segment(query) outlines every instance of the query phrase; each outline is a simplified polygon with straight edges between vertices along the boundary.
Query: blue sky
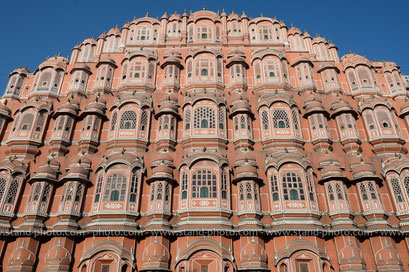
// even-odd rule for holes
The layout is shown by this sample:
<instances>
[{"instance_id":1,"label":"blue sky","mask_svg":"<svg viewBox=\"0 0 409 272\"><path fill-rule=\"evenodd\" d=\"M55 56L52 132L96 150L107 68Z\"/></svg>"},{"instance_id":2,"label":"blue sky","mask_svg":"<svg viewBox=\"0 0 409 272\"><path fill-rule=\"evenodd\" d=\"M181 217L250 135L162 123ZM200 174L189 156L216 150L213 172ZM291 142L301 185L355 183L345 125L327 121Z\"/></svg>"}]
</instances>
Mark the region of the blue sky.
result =
<instances>
[{"instance_id":1,"label":"blue sky","mask_svg":"<svg viewBox=\"0 0 409 272\"><path fill-rule=\"evenodd\" d=\"M229 1L225 0L211 1L189 1L183 0L171 1L155 0L157 1L123 0L110 1L104 0L93 1L83 0L48 0L26 1L2 0L0 4L0 28L1 32L0 47L1 62L0 69L0 93L3 93L8 81L8 74L17 67L28 65L29 71L34 71L47 56L54 56L60 52L64 56L69 56L73 46L92 36L97 37L103 32L117 25L122 26L125 21L144 16L148 10L151 17L161 16L166 11L170 13L202 9L204 4L208 10L218 11L224 9L229 13L233 11L240 14L244 10L249 17L258 17L262 12L265 17L274 17L285 22L289 27L292 23L302 30L306 30L314 37L316 33L334 42L338 46L340 57L351 50L371 59L395 61L400 66L403 73L409 76L409 23L408 18L409 0L391 0L387 1L371 0L345 0L331 1L296 0L286 1L273 0Z\"/></svg>"}]
</instances>

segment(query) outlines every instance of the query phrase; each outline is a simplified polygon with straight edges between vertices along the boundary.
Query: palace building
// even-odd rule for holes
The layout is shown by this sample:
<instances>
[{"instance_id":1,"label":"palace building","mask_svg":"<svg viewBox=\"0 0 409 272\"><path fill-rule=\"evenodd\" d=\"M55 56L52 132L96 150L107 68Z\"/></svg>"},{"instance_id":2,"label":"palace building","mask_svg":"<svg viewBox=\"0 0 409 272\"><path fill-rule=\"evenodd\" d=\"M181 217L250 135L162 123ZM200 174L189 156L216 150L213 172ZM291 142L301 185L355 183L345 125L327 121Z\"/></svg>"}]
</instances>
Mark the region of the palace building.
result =
<instances>
[{"instance_id":1,"label":"palace building","mask_svg":"<svg viewBox=\"0 0 409 272\"><path fill-rule=\"evenodd\" d=\"M408 271L409 241L409 78L404 76L394 62L372 61L354 52L339 58L336 45L320 36L313 37L297 28L268 17L249 18L244 14L208 11L204 9L196 12L139 18L75 45L69 58L58 56L48 58L33 71L21 68L12 71L0 105L0 243L1 269L8 272L39 271L115 272L148 271L209 272L257 271L286 272L374 271Z\"/></svg>"}]
</instances>

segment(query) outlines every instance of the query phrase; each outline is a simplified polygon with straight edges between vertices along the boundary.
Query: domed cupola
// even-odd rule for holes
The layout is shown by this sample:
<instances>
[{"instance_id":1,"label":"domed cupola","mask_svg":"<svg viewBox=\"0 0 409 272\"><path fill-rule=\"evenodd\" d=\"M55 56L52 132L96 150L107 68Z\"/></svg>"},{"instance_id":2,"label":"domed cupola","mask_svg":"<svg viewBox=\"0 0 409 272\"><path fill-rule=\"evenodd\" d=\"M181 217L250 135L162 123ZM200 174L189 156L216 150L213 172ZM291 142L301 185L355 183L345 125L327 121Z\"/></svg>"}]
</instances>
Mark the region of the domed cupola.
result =
<instances>
[{"instance_id":1,"label":"domed cupola","mask_svg":"<svg viewBox=\"0 0 409 272\"><path fill-rule=\"evenodd\" d=\"M333 153L328 153L319 158L319 165L318 169L321 170L321 175L322 177L321 182L324 182L329 180L340 179L344 177L343 172L344 168L342 167L335 154Z\"/></svg>"},{"instance_id":2,"label":"domed cupola","mask_svg":"<svg viewBox=\"0 0 409 272\"><path fill-rule=\"evenodd\" d=\"M177 123L181 118L178 112L178 100L176 96L172 94L167 94L160 99L159 106L159 111L155 116L158 120L159 126L158 124L157 150L160 151L174 150L175 149L177 134Z\"/></svg>"},{"instance_id":3,"label":"domed cupola","mask_svg":"<svg viewBox=\"0 0 409 272\"><path fill-rule=\"evenodd\" d=\"M262 179L258 177L257 169L257 165L255 157L249 152L237 152L236 159L234 167L235 169L234 171L235 175L232 181L236 186L239 194L238 201L238 206L239 216L241 220L240 225L243 226L249 224L258 224L258 221L261 215L260 212L260 201L259 188L263 183Z\"/></svg>"},{"instance_id":4,"label":"domed cupola","mask_svg":"<svg viewBox=\"0 0 409 272\"><path fill-rule=\"evenodd\" d=\"M167 152L162 152L155 154L154 158L155 158L151 166L151 175L146 181L150 186L151 190L150 191L148 214L150 219L149 227L163 227L167 228L170 226L168 220L171 214L170 211L173 195L173 186L177 184L177 182L174 178L173 173L174 170L173 159Z\"/></svg>"},{"instance_id":5,"label":"domed cupola","mask_svg":"<svg viewBox=\"0 0 409 272\"><path fill-rule=\"evenodd\" d=\"M230 99L231 103L231 110L230 117L233 121L233 132L235 148L237 150L242 150L246 151L248 149L252 150L254 145L253 132L253 126L252 122L254 119L254 115L251 110L251 108L248 97L245 93L237 93L232 95Z\"/></svg>"},{"instance_id":6,"label":"domed cupola","mask_svg":"<svg viewBox=\"0 0 409 272\"><path fill-rule=\"evenodd\" d=\"M55 152L58 154L63 156L67 151L67 147L71 144L72 133L75 123L75 121L78 117L78 113L80 109L78 100L73 99L68 99L66 103L65 103L57 110L53 116L55 120L54 128L50 142L52 146L48 152Z\"/></svg>"},{"instance_id":7,"label":"domed cupola","mask_svg":"<svg viewBox=\"0 0 409 272\"><path fill-rule=\"evenodd\" d=\"M11 111L6 105L7 100L3 98L0 102L0 140L3 135L3 133L7 123L11 118Z\"/></svg>"},{"instance_id":8,"label":"domed cupola","mask_svg":"<svg viewBox=\"0 0 409 272\"><path fill-rule=\"evenodd\" d=\"M327 120L329 116L329 112L325 109L319 97L311 93L306 99L304 103L304 117L308 118L310 126L312 142L316 151L326 151L330 149L332 142L329 136Z\"/></svg>"},{"instance_id":9,"label":"domed cupola","mask_svg":"<svg viewBox=\"0 0 409 272\"><path fill-rule=\"evenodd\" d=\"M305 111L304 116L305 117L307 117L313 114L320 113L324 114L327 118L329 115L329 114L327 110L324 107L319 97L313 94L310 94L306 99L304 102L304 106L303 107Z\"/></svg>"},{"instance_id":10,"label":"domed cupola","mask_svg":"<svg viewBox=\"0 0 409 272\"><path fill-rule=\"evenodd\" d=\"M401 104L400 108L400 112L399 116L401 117L405 117L408 116L409 112L409 99L407 98L405 98L405 102Z\"/></svg>"},{"instance_id":11,"label":"domed cupola","mask_svg":"<svg viewBox=\"0 0 409 272\"><path fill-rule=\"evenodd\" d=\"M88 157L81 155L77 157L72 161L67 169L67 173L62 179L62 181L66 181L70 180L75 181L79 181L85 183L89 183L88 176L91 169L91 161Z\"/></svg>"},{"instance_id":12,"label":"domed cupola","mask_svg":"<svg viewBox=\"0 0 409 272\"><path fill-rule=\"evenodd\" d=\"M99 138L103 120L107 118L105 114L106 108L106 101L98 96L90 101L81 115L83 126L81 131L79 144L82 150L86 152L94 152L96 149L96 147L99 143Z\"/></svg>"},{"instance_id":13,"label":"domed cupola","mask_svg":"<svg viewBox=\"0 0 409 272\"><path fill-rule=\"evenodd\" d=\"M53 157L49 157L46 164L39 166L38 169L33 173L35 173L34 177L30 179L30 182L39 181L46 181L54 183L58 182L57 177L60 172L59 170L60 168L60 162L54 158Z\"/></svg>"},{"instance_id":14,"label":"domed cupola","mask_svg":"<svg viewBox=\"0 0 409 272\"><path fill-rule=\"evenodd\" d=\"M357 117L358 114L357 113L351 106L348 102L343 99L342 97L338 96L331 104L331 105L330 109L332 113L332 117L335 117L343 113L349 113L353 115L355 117Z\"/></svg>"}]
</instances>

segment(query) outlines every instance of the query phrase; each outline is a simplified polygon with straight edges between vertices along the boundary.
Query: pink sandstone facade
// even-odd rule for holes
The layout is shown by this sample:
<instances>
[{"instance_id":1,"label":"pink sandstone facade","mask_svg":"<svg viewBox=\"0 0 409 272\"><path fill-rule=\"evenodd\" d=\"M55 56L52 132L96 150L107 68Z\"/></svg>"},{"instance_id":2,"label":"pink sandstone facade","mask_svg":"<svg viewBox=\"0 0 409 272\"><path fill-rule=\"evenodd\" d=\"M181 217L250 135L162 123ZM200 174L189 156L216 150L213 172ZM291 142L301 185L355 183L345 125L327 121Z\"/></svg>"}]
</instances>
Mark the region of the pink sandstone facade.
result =
<instances>
[{"instance_id":1,"label":"pink sandstone facade","mask_svg":"<svg viewBox=\"0 0 409 272\"><path fill-rule=\"evenodd\" d=\"M12 72L0 106L0 250L2 271L79 271L83 272L140 271L217 272L250 271L306 272L323 271L408 271L409 243L409 119L408 82L394 62L373 62L358 54L348 54L339 59L336 45L320 37L315 37L274 19L201 10L193 13L164 15L159 19L147 17L134 20L75 46L69 59L59 56L48 58L32 73L22 67Z\"/></svg>"}]
</instances>

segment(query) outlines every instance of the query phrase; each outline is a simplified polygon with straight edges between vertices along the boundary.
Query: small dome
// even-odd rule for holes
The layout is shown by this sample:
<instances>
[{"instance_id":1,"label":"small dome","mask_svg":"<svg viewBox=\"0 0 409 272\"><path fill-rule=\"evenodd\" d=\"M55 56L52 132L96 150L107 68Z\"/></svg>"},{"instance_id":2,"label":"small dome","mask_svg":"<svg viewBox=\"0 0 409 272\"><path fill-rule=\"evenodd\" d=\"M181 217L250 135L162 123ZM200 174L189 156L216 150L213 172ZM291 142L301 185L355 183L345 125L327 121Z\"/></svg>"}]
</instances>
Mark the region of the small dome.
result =
<instances>
[{"instance_id":1,"label":"small dome","mask_svg":"<svg viewBox=\"0 0 409 272\"><path fill-rule=\"evenodd\" d=\"M300 29L296 27L292 27L288 30L287 35L301 34L299 35L303 34L302 33Z\"/></svg>"},{"instance_id":2,"label":"small dome","mask_svg":"<svg viewBox=\"0 0 409 272\"><path fill-rule=\"evenodd\" d=\"M120 36L121 35L121 31L116 27L111 29L110 29L107 34L107 36L114 35Z\"/></svg>"},{"instance_id":3,"label":"small dome","mask_svg":"<svg viewBox=\"0 0 409 272\"><path fill-rule=\"evenodd\" d=\"M172 168L168 166L162 164L158 166L153 168L152 172L154 173L152 174L165 173L171 175L173 172Z\"/></svg>"},{"instance_id":4,"label":"small dome","mask_svg":"<svg viewBox=\"0 0 409 272\"><path fill-rule=\"evenodd\" d=\"M88 170L83 167L84 166L78 165L77 166L70 168L69 173L70 174L72 174L85 175L85 176L88 175Z\"/></svg>"},{"instance_id":5,"label":"small dome","mask_svg":"<svg viewBox=\"0 0 409 272\"><path fill-rule=\"evenodd\" d=\"M251 107L249 103L247 101L243 100L239 100L239 101L233 103L232 108L232 113L241 112L250 112L251 114Z\"/></svg>"},{"instance_id":6,"label":"small dome","mask_svg":"<svg viewBox=\"0 0 409 272\"><path fill-rule=\"evenodd\" d=\"M303 35L305 39L306 38L312 38L310 34L309 33L305 31Z\"/></svg>"},{"instance_id":7,"label":"small dome","mask_svg":"<svg viewBox=\"0 0 409 272\"><path fill-rule=\"evenodd\" d=\"M317 112L326 113L326 111L319 97L312 94L305 100L304 105L305 113L307 116L313 113Z\"/></svg>"},{"instance_id":8,"label":"small dome","mask_svg":"<svg viewBox=\"0 0 409 272\"><path fill-rule=\"evenodd\" d=\"M322 37L315 37L312 42L312 44L327 43L327 41Z\"/></svg>"},{"instance_id":9,"label":"small dome","mask_svg":"<svg viewBox=\"0 0 409 272\"><path fill-rule=\"evenodd\" d=\"M62 68L64 71L68 64L68 59L60 56L56 56L54 57L48 58L48 59L39 65L39 69L41 69L47 67Z\"/></svg>"},{"instance_id":10,"label":"small dome","mask_svg":"<svg viewBox=\"0 0 409 272\"><path fill-rule=\"evenodd\" d=\"M251 162L249 161L255 162L256 160L255 156L253 155L249 152L238 152L240 153L236 154L236 164L239 163L239 166L244 161Z\"/></svg>"},{"instance_id":11,"label":"small dome","mask_svg":"<svg viewBox=\"0 0 409 272\"><path fill-rule=\"evenodd\" d=\"M71 114L73 115L77 115L77 113L79 110L79 103L77 100L73 99L70 99L65 103L58 109L56 113L60 114L65 113Z\"/></svg>"},{"instance_id":12,"label":"small dome","mask_svg":"<svg viewBox=\"0 0 409 272\"><path fill-rule=\"evenodd\" d=\"M178 21L181 20L181 16L176 12L170 16L169 21L176 20Z\"/></svg>"},{"instance_id":13,"label":"small dome","mask_svg":"<svg viewBox=\"0 0 409 272\"><path fill-rule=\"evenodd\" d=\"M250 173L257 174L257 168L255 166L249 165L242 165L244 166L240 166L236 168L236 174L239 175L245 173Z\"/></svg>"},{"instance_id":14,"label":"small dome","mask_svg":"<svg viewBox=\"0 0 409 272\"><path fill-rule=\"evenodd\" d=\"M87 38L89 39L85 39L82 44L84 45L87 44L95 44L95 46L97 42L96 41L94 38Z\"/></svg>"},{"instance_id":15,"label":"small dome","mask_svg":"<svg viewBox=\"0 0 409 272\"><path fill-rule=\"evenodd\" d=\"M106 34L104 33L102 33L98 38L97 40L101 39L105 39L106 38Z\"/></svg>"},{"instance_id":16,"label":"small dome","mask_svg":"<svg viewBox=\"0 0 409 272\"><path fill-rule=\"evenodd\" d=\"M319 162L320 166L322 164L329 164L334 163L339 164L339 162L336 155L333 153L328 153L324 155L319 158Z\"/></svg>"},{"instance_id":17,"label":"small dome","mask_svg":"<svg viewBox=\"0 0 409 272\"><path fill-rule=\"evenodd\" d=\"M74 67L72 68L70 73L72 74L74 71L79 70L83 70L89 73L91 73L91 69L87 64L83 63L75 63Z\"/></svg>"},{"instance_id":18,"label":"small dome","mask_svg":"<svg viewBox=\"0 0 409 272\"><path fill-rule=\"evenodd\" d=\"M105 64L106 63L116 67L116 63L115 60L109 57L107 57L102 59L98 62L97 66L98 68L101 64Z\"/></svg>"},{"instance_id":19,"label":"small dome","mask_svg":"<svg viewBox=\"0 0 409 272\"><path fill-rule=\"evenodd\" d=\"M405 103L403 103L400 107L400 113L401 117L403 115L407 115L409 112L409 99L405 98Z\"/></svg>"},{"instance_id":20,"label":"small dome","mask_svg":"<svg viewBox=\"0 0 409 272\"><path fill-rule=\"evenodd\" d=\"M177 104L169 102L165 102L160 105L160 107L159 112L162 113L167 112L178 113L178 109Z\"/></svg>"},{"instance_id":21,"label":"small dome","mask_svg":"<svg viewBox=\"0 0 409 272\"><path fill-rule=\"evenodd\" d=\"M11 115L11 111L5 104L6 100L4 99L2 99L0 105L0 115L7 117L10 117Z\"/></svg>"},{"instance_id":22,"label":"small dome","mask_svg":"<svg viewBox=\"0 0 409 272\"><path fill-rule=\"evenodd\" d=\"M338 167L340 166L333 165L329 165L325 167L321 170L322 179L323 178L338 177L342 176L342 170Z\"/></svg>"},{"instance_id":23,"label":"small dome","mask_svg":"<svg viewBox=\"0 0 409 272\"><path fill-rule=\"evenodd\" d=\"M169 153L165 152L161 152L156 154L155 155L155 160L153 161L157 162L166 161L173 162L173 158L171 157Z\"/></svg>"}]
</instances>

